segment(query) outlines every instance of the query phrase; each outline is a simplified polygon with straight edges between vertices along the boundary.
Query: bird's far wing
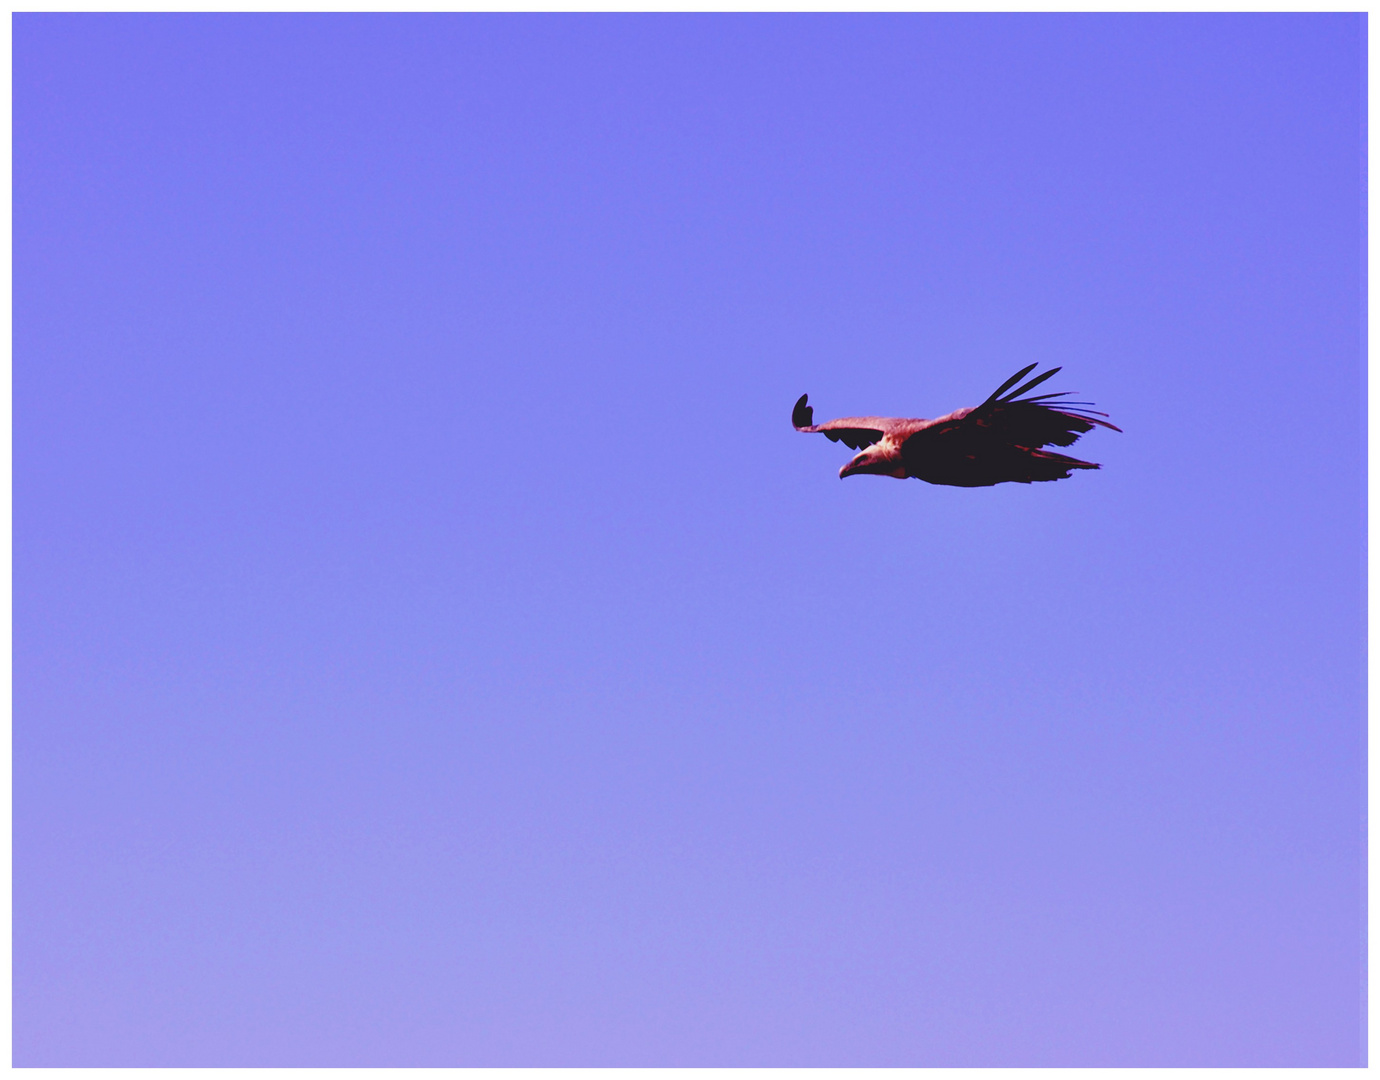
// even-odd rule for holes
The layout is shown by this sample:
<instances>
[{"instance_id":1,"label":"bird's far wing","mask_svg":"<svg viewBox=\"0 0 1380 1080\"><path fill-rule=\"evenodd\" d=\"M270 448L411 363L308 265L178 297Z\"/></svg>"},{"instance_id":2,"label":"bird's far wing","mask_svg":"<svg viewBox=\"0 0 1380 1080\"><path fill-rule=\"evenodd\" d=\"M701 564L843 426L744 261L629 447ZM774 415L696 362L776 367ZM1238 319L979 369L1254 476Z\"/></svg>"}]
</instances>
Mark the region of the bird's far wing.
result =
<instances>
[{"instance_id":1,"label":"bird's far wing","mask_svg":"<svg viewBox=\"0 0 1380 1080\"><path fill-rule=\"evenodd\" d=\"M1022 397L1062 369L1057 367L1037 376L1015 390L1010 390L1037 366L1030 365L1008 380L977 408L960 410L943 418L914 435L928 441L939 439L969 441L1037 449L1047 445L1070 446L1083 434L1098 426L1121 431L1087 402L1064 401L1070 392L1054 393Z\"/></svg>"},{"instance_id":2,"label":"bird's far wing","mask_svg":"<svg viewBox=\"0 0 1380 1080\"><path fill-rule=\"evenodd\" d=\"M813 425L813 409L808 404L808 394L801 396L794 407L792 419L793 425L797 431L823 433L830 441L842 442L851 449L858 450L878 442L890 431L900 426L901 422L895 418L871 417L851 417L836 419L820 425Z\"/></svg>"}]
</instances>

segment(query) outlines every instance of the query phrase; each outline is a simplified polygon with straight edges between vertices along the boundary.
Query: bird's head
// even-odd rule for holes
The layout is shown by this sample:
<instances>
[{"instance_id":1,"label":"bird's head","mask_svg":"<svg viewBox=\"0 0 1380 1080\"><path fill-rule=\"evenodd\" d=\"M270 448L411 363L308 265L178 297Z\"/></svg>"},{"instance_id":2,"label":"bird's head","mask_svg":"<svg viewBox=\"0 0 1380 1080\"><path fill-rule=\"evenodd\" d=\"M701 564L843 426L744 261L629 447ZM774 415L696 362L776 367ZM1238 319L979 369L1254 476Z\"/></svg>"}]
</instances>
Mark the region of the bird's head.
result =
<instances>
[{"instance_id":1,"label":"bird's head","mask_svg":"<svg viewBox=\"0 0 1380 1080\"><path fill-rule=\"evenodd\" d=\"M902 478L906 477L905 470L900 458L899 449L891 444L889 440L885 439L862 450L840 470L840 479L856 474L867 474L886 475Z\"/></svg>"}]
</instances>

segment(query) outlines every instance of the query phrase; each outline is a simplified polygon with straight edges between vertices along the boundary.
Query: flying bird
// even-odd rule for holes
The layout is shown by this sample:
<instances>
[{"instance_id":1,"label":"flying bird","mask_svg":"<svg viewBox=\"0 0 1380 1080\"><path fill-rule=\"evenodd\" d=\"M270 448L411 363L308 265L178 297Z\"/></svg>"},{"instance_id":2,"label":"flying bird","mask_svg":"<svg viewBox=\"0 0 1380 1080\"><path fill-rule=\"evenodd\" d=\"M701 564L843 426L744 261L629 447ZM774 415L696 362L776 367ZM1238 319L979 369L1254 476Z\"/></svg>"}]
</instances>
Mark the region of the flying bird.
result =
<instances>
[{"instance_id":1,"label":"flying bird","mask_svg":"<svg viewBox=\"0 0 1380 1080\"><path fill-rule=\"evenodd\" d=\"M1012 376L977 407L959 409L935 420L879 417L848 417L815 426L807 393L794 406L792 421L796 431L823 433L830 440L861 451L839 471L841 479L858 473L917 478L933 484L967 487L991 486L1003 482L1027 483L1068 478L1074 469L1099 469L1100 465L1043 449L1047 445L1067 447L1095 426L1121 431L1087 402L1061 401L1072 392L1024 396L1061 370L1058 366L1011 390L1038 366L1033 363Z\"/></svg>"}]
</instances>

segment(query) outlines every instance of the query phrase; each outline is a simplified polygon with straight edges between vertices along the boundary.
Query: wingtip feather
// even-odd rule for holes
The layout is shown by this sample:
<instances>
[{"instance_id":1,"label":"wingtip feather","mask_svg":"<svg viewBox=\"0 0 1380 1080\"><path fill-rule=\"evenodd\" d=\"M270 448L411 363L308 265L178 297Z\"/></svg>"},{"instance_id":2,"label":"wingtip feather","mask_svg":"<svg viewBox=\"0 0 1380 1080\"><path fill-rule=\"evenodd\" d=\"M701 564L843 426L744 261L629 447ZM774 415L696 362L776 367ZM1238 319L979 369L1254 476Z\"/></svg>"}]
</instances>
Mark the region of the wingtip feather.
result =
<instances>
[{"instance_id":1,"label":"wingtip feather","mask_svg":"<svg viewBox=\"0 0 1380 1080\"><path fill-rule=\"evenodd\" d=\"M1022 369L1007 380L992 393L984 404L988 403L998 398L1008 389L1017 383L1038 365L1038 363L1033 363Z\"/></svg>"},{"instance_id":2,"label":"wingtip feather","mask_svg":"<svg viewBox=\"0 0 1380 1080\"><path fill-rule=\"evenodd\" d=\"M1013 401L1042 383L1051 378L1062 370L1062 367L1055 367L1033 379L1018 389L1005 396L1002 400L1006 402Z\"/></svg>"}]
</instances>

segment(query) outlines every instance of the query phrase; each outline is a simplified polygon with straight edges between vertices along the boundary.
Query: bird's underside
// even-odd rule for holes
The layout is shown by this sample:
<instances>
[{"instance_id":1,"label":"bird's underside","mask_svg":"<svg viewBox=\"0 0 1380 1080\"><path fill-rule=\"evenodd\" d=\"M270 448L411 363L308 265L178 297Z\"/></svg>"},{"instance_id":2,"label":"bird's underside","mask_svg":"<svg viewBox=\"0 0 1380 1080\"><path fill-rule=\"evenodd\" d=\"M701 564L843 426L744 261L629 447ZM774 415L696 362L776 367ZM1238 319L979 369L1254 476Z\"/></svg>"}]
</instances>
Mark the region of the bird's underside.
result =
<instances>
[{"instance_id":1,"label":"bird's underside","mask_svg":"<svg viewBox=\"0 0 1380 1080\"><path fill-rule=\"evenodd\" d=\"M1096 425L1119 431L1088 403L1063 401L1069 392L1024 396L1062 369L1054 368L1011 390L1037 366L1032 364L1011 377L979 406L959 410L934 420L881 417L848 417L815 426L806 394L795 404L792 421L797 431L824 433L828 438L861 452L840 470L840 478L859 473L918 478L934 484L968 487L989 486L1004 482L1030 483L1068 478L1074 469L1096 469L1101 466L1043 448L1049 446L1068 447Z\"/></svg>"}]
</instances>

